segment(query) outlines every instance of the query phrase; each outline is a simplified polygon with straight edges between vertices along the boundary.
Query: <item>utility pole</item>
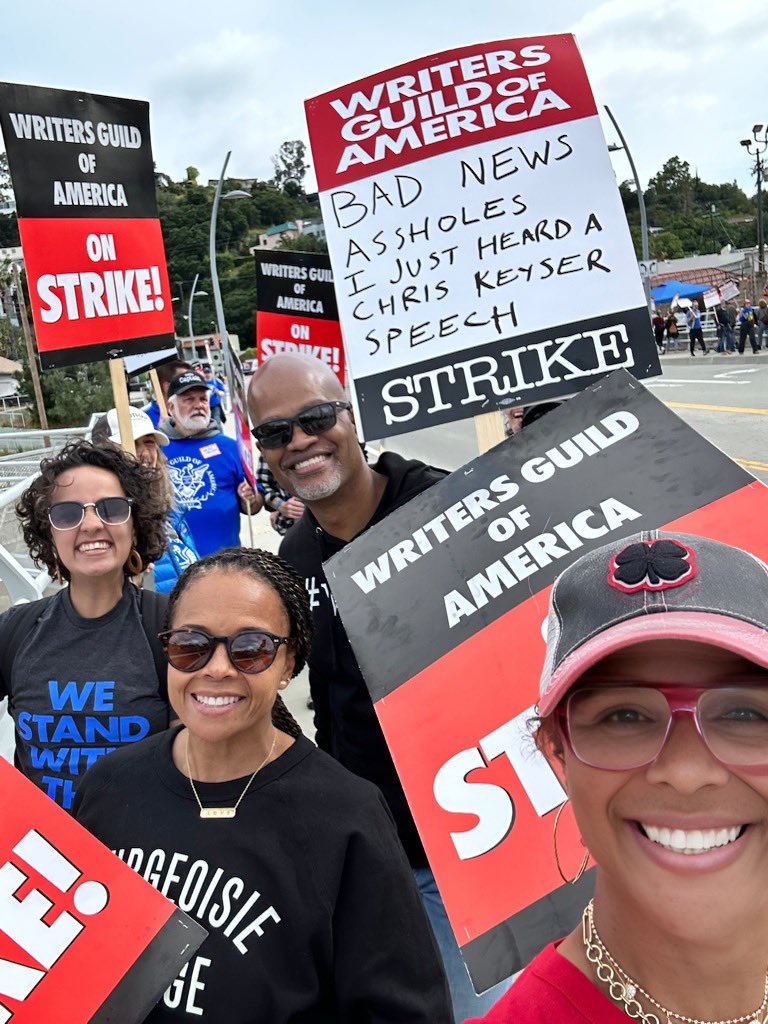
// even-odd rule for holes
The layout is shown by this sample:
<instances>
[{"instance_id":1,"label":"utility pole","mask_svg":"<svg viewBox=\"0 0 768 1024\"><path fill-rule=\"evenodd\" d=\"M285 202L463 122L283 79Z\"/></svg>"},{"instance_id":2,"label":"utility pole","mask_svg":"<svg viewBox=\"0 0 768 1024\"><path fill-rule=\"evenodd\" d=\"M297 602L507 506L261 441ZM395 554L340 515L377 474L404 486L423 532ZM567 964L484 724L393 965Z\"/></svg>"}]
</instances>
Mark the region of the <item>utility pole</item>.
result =
<instances>
[{"instance_id":1,"label":"utility pole","mask_svg":"<svg viewBox=\"0 0 768 1024\"><path fill-rule=\"evenodd\" d=\"M714 215L716 211L716 204L711 203L710 208L710 214L711 228L713 249L713 253L717 254L717 243L715 234L714 223Z\"/></svg>"},{"instance_id":2,"label":"utility pole","mask_svg":"<svg viewBox=\"0 0 768 1024\"><path fill-rule=\"evenodd\" d=\"M740 144L747 149L748 153L756 158L754 170L757 186L757 207L756 224L758 259L758 275L761 287L765 284L764 243L762 217L762 193L763 165L762 156L768 148L768 127L761 124L755 124L752 130L752 138L743 139Z\"/></svg>"},{"instance_id":3,"label":"utility pole","mask_svg":"<svg viewBox=\"0 0 768 1024\"><path fill-rule=\"evenodd\" d=\"M42 429L48 431L48 423L37 364L37 356L32 339L20 274L15 263L12 272L19 307L21 322L25 343L39 421ZM45 437L45 443L46 447L50 446L50 437Z\"/></svg>"}]
</instances>

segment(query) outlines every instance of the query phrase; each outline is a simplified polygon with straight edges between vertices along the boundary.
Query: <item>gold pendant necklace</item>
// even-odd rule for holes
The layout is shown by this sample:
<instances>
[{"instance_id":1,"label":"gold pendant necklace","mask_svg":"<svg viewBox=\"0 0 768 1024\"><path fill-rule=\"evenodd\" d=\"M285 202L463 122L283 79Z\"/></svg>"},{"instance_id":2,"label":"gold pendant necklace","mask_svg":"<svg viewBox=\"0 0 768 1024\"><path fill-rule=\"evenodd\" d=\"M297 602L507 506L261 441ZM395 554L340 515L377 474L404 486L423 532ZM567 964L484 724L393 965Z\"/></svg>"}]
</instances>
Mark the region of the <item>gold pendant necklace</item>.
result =
<instances>
[{"instance_id":1,"label":"gold pendant necklace","mask_svg":"<svg viewBox=\"0 0 768 1024\"><path fill-rule=\"evenodd\" d=\"M192 769L190 764L189 743L189 735L187 731L187 740L185 748L185 756L188 779L194 796L199 808L199 817L203 819L230 819L236 816L237 809L259 771L265 766L272 756L276 745L277 737L277 730L273 730L274 735L271 747L266 757L249 778L234 806L230 807L203 807L192 777Z\"/></svg>"},{"instance_id":2,"label":"gold pendant necklace","mask_svg":"<svg viewBox=\"0 0 768 1024\"><path fill-rule=\"evenodd\" d=\"M593 901L590 901L584 911L582 921L582 937L587 959L595 968L596 977L607 986L611 998L621 1005L628 1016L645 1024L673 1024L678 1021L684 1024L768 1024L768 974L766 975L763 1001L755 1011L738 1017L719 1021L702 1021L670 1010L658 1002L635 981L627 973L616 961L604 945L595 926ZM645 1011L637 998L638 993L663 1016L651 1011Z\"/></svg>"}]
</instances>

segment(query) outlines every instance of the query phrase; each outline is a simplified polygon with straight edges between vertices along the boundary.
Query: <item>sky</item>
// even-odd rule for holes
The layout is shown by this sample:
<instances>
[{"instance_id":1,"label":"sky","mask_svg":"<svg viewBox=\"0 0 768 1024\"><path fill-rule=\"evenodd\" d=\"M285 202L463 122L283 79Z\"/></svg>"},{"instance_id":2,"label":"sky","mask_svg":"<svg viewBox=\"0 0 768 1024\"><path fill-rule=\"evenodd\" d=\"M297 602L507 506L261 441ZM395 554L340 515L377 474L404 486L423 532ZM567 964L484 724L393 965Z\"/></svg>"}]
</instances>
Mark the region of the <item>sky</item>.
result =
<instances>
[{"instance_id":1,"label":"sky","mask_svg":"<svg viewBox=\"0 0 768 1024\"><path fill-rule=\"evenodd\" d=\"M218 177L225 153L232 149L229 176L271 178L271 158L285 139L307 139L303 100L356 79L424 55L474 43L559 32L575 33L598 104L611 106L635 160L643 188L671 155L688 161L704 180L716 183L736 181L752 195L749 154L739 144L756 123L768 123L768 24L758 0L527 0L474 0L391 0L377 4L344 0L226 0L218 3L196 0L130 0L130 4L89 0L35 0L6 7L0 39L0 79L150 100L153 147L157 167L178 180L190 164L200 169L202 181ZM631 177L624 152L612 156L618 181ZM603 113L604 128L609 143L617 138Z\"/></svg>"}]
</instances>

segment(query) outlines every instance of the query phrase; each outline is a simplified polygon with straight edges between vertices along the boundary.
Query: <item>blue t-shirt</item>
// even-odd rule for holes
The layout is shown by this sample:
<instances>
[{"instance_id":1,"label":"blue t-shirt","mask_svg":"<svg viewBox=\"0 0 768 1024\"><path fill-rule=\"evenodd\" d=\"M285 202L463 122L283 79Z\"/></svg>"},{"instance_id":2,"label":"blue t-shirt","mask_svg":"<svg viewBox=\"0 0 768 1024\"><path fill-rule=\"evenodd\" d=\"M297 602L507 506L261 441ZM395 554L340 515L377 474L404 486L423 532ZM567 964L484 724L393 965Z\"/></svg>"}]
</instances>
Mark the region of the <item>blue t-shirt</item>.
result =
<instances>
[{"instance_id":1,"label":"blue t-shirt","mask_svg":"<svg viewBox=\"0 0 768 1024\"><path fill-rule=\"evenodd\" d=\"M160 411L156 401L153 401L146 405L143 410L147 414L151 420L155 429L158 428L160 417Z\"/></svg>"},{"instance_id":2,"label":"blue t-shirt","mask_svg":"<svg viewBox=\"0 0 768 1024\"><path fill-rule=\"evenodd\" d=\"M220 432L203 439L195 438L173 439L163 450L168 462L170 477L178 501L187 509L186 521L198 552L201 557L225 547L240 545L240 508L236 490L245 477L235 441Z\"/></svg>"},{"instance_id":3,"label":"blue t-shirt","mask_svg":"<svg viewBox=\"0 0 768 1024\"><path fill-rule=\"evenodd\" d=\"M210 381L205 381L209 391L209 404L211 408L221 405L221 397L225 390L223 384L213 377Z\"/></svg>"}]
</instances>

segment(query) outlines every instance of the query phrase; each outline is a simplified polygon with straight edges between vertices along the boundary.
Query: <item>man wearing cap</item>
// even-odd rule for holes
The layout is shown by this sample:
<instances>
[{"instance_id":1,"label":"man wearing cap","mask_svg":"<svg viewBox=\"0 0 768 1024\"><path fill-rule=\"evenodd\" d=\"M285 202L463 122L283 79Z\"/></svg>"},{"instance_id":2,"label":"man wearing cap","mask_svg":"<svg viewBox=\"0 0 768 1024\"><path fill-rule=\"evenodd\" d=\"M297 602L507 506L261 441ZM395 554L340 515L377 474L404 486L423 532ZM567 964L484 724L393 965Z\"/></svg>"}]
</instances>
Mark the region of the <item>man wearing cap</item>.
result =
<instances>
[{"instance_id":1,"label":"man wearing cap","mask_svg":"<svg viewBox=\"0 0 768 1024\"><path fill-rule=\"evenodd\" d=\"M207 385L196 372L190 370L180 374L171 381L168 391L169 418L161 426L170 439L166 453L171 481L178 499L188 510L187 521L199 553L202 557L225 547L240 545L240 511L255 513L261 506L261 498L254 493L246 481L235 441L223 434L211 418Z\"/></svg>"},{"instance_id":2,"label":"man wearing cap","mask_svg":"<svg viewBox=\"0 0 768 1024\"><path fill-rule=\"evenodd\" d=\"M173 359L157 367L156 372L164 402L167 402L168 389L173 378L183 372L192 368L189 364L179 359ZM154 427L158 427L161 418L161 413L157 401L154 397L143 409L151 419Z\"/></svg>"}]
</instances>

